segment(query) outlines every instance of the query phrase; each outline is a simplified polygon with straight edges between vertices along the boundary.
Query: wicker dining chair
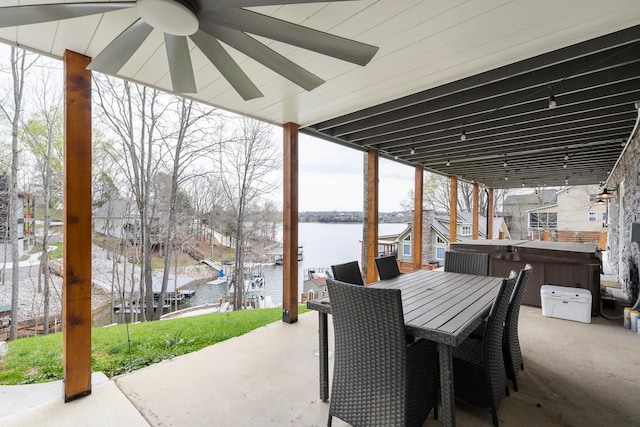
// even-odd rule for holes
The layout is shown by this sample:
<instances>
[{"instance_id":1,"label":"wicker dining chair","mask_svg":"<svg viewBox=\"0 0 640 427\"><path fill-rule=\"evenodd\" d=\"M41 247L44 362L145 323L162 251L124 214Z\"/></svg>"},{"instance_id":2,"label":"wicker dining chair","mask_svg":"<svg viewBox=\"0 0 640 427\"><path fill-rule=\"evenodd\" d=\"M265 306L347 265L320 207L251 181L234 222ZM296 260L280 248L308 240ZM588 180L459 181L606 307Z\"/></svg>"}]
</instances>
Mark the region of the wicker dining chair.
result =
<instances>
[{"instance_id":1,"label":"wicker dining chair","mask_svg":"<svg viewBox=\"0 0 640 427\"><path fill-rule=\"evenodd\" d=\"M518 322L521 303L529 280L533 271L531 265L527 264L520 272L517 279L516 284L510 299L506 317L503 341L503 351L507 378L512 381L514 391L518 391L517 382L516 377L520 370L524 370L524 365L518 334Z\"/></svg>"},{"instance_id":2,"label":"wicker dining chair","mask_svg":"<svg viewBox=\"0 0 640 427\"><path fill-rule=\"evenodd\" d=\"M471 253L446 251L445 256L444 271L451 272L489 276L489 253Z\"/></svg>"},{"instance_id":3,"label":"wicker dining chair","mask_svg":"<svg viewBox=\"0 0 640 427\"><path fill-rule=\"evenodd\" d=\"M380 280L386 280L391 279L400 275L401 273L399 269L397 261L395 256L392 255L376 258L375 261L376 266Z\"/></svg>"},{"instance_id":4,"label":"wicker dining chair","mask_svg":"<svg viewBox=\"0 0 640 427\"><path fill-rule=\"evenodd\" d=\"M331 426L332 418L336 417L354 426L421 426L436 404L437 356L436 343L426 340L406 342L404 319L400 290L374 288L354 285L327 278L334 327L335 345L334 371L331 391L328 426Z\"/></svg>"},{"instance_id":5,"label":"wicker dining chair","mask_svg":"<svg viewBox=\"0 0 640 427\"><path fill-rule=\"evenodd\" d=\"M494 426L498 426L497 408L503 397L508 394L508 390L503 351L503 343L504 323L506 318L510 297L513 291L517 277L504 279L492 306L487 321L482 338L478 339L473 336L469 337L453 350L454 384L455 396L473 405L490 412Z\"/></svg>"},{"instance_id":6,"label":"wicker dining chair","mask_svg":"<svg viewBox=\"0 0 640 427\"><path fill-rule=\"evenodd\" d=\"M334 265L331 266L333 276L336 280L352 284L360 285L364 285L364 281L361 272L358 261L352 261L346 263Z\"/></svg>"}]
</instances>

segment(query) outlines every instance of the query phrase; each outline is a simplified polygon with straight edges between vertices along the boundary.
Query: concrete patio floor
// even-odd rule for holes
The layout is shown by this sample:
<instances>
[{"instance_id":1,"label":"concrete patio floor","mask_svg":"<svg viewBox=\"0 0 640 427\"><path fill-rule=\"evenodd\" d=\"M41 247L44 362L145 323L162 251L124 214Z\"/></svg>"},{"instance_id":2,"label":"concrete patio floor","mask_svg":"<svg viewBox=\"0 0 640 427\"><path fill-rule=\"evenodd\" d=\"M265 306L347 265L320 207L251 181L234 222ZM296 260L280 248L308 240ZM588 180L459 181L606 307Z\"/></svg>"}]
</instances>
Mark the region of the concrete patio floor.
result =
<instances>
[{"instance_id":1,"label":"concrete patio floor","mask_svg":"<svg viewBox=\"0 0 640 427\"><path fill-rule=\"evenodd\" d=\"M28 386L0 386L0 426L319 426L326 425L329 404L318 399L317 312L301 314L298 322L291 325L277 322L237 338L109 380L100 374L94 374L93 395L65 404L61 401L62 387L61 382ZM498 413L500 424L507 426L605 426L640 426L640 335L622 328L622 321L610 321L598 316L589 324L543 317L539 308L522 307L520 323L521 337L526 369L518 377L519 389L501 402ZM456 408L457 426L491 426L491 415L458 402ZM429 418L424 426L438 426L442 423ZM346 425L335 418L333 426Z\"/></svg>"}]
</instances>

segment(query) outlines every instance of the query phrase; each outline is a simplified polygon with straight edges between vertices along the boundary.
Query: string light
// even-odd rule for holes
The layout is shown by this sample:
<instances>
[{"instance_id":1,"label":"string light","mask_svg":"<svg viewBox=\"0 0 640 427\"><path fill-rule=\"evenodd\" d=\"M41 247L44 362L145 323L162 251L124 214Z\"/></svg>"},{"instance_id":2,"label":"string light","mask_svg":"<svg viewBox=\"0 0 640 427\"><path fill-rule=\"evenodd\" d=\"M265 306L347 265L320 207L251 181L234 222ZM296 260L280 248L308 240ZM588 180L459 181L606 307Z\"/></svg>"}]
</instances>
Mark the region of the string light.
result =
<instances>
[{"instance_id":1,"label":"string light","mask_svg":"<svg viewBox=\"0 0 640 427\"><path fill-rule=\"evenodd\" d=\"M553 91L553 86L551 86L551 93L549 99L548 107L549 109L553 109L556 108L557 104Z\"/></svg>"},{"instance_id":2,"label":"string light","mask_svg":"<svg viewBox=\"0 0 640 427\"><path fill-rule=\"evenodd\" d=\"M565 163L567 162L563 163L563 167L562 165L563 169L567 169L567 163Z\"/></svg>"},{"instance_id":3,"label":"string light","mask_svg":"<svg viewBox=\"0 0 640 427\"><path fill-rule=\"evenodd\" d=\"M449 167L450 166L450 162L448 159L446 162L446 166Z\"/></svg>"},{"instance_id":4,"label":"string light","mask_svg":"<svg viewBox=\"0 0 640 427\"><path fill-rule=\"evenodd\" d=\"M411 156L412 155L415 155L416 151L415 152L415 148L412 147L410 151Z\"/></svg>"}]
</instances>

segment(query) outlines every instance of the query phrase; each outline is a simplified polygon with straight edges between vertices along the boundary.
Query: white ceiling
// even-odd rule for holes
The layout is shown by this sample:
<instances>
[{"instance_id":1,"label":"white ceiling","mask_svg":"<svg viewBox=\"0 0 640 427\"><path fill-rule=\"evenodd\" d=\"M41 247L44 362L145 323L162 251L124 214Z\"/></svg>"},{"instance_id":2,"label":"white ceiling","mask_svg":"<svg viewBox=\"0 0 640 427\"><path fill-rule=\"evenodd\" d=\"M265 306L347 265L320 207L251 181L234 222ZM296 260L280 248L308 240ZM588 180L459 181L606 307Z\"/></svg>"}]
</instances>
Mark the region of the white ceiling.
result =
<instances>
[{"instance_id":1,"label":"white ceiling","mask_svg":"<svg viewBox=\"0 0 640 427\"><path fill-rule=\"evenodd\" d=\"M270 40L262 40L281 54L324 79L326 83L309 93L233 49L227 49L265 96L251 101L244 101L189 40L198 90L193 99L275 124L295 122L302 127L469 76L635 25L640 24L640 1L636 0L383 0L357 0L338 2L252 8L257 12L380 47L379 51L369 64L362 67ZM0 29L0 41L61 58L66 48L93 58L114 38L138 17L137 9L124 10L55 22ZM122 77L164 89L171 87L162 33L155 31L119 73ZM0 6L52 3L38 0L0 0Z\"/></svg>"}]
</instances>

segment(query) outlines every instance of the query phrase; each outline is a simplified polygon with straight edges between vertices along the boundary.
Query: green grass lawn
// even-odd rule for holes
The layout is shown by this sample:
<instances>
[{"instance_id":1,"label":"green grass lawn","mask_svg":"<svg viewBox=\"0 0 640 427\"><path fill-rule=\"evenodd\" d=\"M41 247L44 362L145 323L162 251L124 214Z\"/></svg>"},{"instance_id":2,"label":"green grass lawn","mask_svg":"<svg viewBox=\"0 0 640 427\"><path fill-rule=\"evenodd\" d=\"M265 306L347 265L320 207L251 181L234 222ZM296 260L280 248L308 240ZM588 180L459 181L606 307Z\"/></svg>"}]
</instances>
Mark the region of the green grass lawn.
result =
<instances>
[{"instance_id":1,"label":"green grass lawn","mask_svg":"<svg viewBox=\"0 0 640 427\"><path fill-rule=\"evenodd\" d=\"M261 326L281 320L282 308L274 308L221 313L215 313L178 319L133 324L127 325L119 325L92 329L92 371L103 372L109 377L128 372L177 356L198 350L236 336L242 335ZM46 336L20 339L8 343L8 352L0 361L0 384L28 384L62 379L62 333ZM300 313L307 311L306 306L302 305L298 308Z\"/></svg>"}]
</instances>

